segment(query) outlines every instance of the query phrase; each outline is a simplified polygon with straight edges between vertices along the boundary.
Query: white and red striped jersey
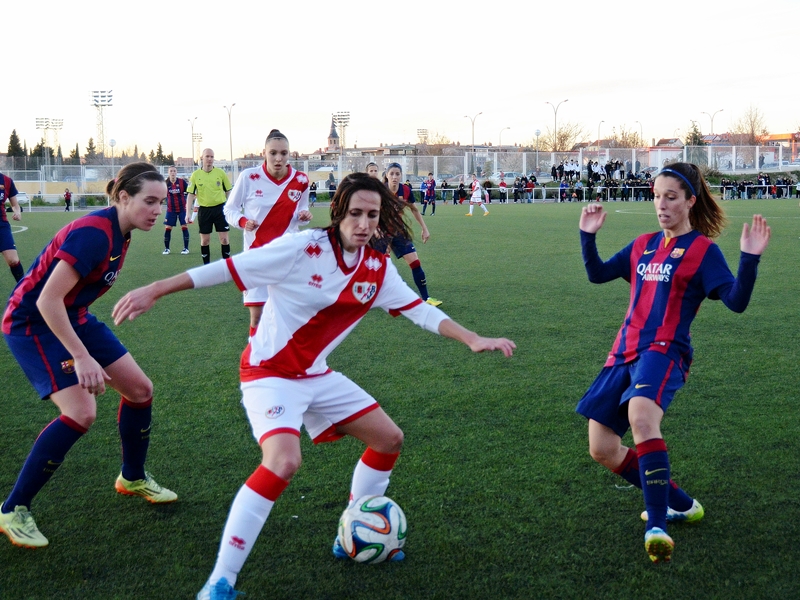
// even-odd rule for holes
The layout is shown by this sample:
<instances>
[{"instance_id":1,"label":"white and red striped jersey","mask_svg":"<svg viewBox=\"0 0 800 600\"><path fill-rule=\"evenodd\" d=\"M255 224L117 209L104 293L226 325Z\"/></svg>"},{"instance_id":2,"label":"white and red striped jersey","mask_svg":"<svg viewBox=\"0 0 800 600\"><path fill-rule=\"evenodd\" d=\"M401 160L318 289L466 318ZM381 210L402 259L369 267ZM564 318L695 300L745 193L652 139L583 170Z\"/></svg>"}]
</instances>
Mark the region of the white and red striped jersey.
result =
<instances>
[{"instance_id":1,"label":"white and red striped jersey","mask_svg":"<svg viewBox=\"0 0 800 600\"><path fill-rule=\"evenodd\" d=\"M280 182L270 176L263 162L260 166L246 169L241 172L224 207L225 218L231 226L242 229L246 220L254 220L261 225L253 231L244 231L244 249L257 248L288 232L295 232L299 231L298 211L308 210L309 182L306 174L295 170L289 165L287 174Z\"/></svg>"},{"instance_id":2,"label":"white and red striped jersey","mask_svg":"<svg viewBox=\"0 0 800 600\"><path fill-rule=\"evenodd\" d=\"M440 322L448 318L444 312L422 301L401 278L391 260L370 247L362 248L351 257L345 257L334 235L325 230L315 229L282 236L267 245L188 272L197 288L233 280L242 291L268 285L269 294L258 329L242 355L240 373L242 382L266 377L301 378L328 373L326 357L344 340L369 309L380 307L394 316L402 314L421 327L438 334Z\"/></svg>"}]
</instances>

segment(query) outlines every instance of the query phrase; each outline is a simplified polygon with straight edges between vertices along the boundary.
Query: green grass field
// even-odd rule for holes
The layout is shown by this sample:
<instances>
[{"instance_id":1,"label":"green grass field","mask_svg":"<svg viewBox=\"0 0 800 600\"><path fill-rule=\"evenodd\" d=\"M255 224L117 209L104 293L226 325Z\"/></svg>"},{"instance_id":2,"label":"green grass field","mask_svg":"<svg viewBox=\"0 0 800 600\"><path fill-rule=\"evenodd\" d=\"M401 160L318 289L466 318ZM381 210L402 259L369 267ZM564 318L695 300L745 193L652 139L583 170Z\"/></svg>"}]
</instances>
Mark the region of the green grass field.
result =
<instances>
[{"instance_id":1,"label":"green grass field","mask_svg":"<svg viewBox=\"0 0 800 600\"><path fill-rule=\"evenodd\" d=\"M406 433L406 442L387 493L404 507L410 526L404 563L367 566L333 560L330 549L361 445L350 439L314 447L303 437L304 465L275 507L237 583L248 599L697 598L800 598L800 450L797 399L798 373L797 284L800 212L794 199L726 202L731 224L718 242L735 272L741 226L757 210L767 217L774 231L748 311L737 316L718 302L706 301L694 324L695 363L690 377L663 422L675 480L706 507L703 522L669 528L677 545L671 565L652 566L643 549L642 495L588 457L585 421L573 408L601 367L627 307L628 287L622 280L599 286L588 283L581 259L577 227L580 205L492 205L490 217L464 218L465 207L439 204L436 217L426 217L433 238L418 247L432 293L451 317L484 335L509 337L519 345L514 358L470 353L466 347L374 310L333 355L329 362L372 393ZM229 504L261 457L239 402L237 363L246 340L248 317L233 284L164 298L149 314L114 330L155 383L154 424L148 467L159 481L179 494L178 503L160 507L113 492L121 458L115 420L119 397L111 391L99 399L98 420L36 500L32 511L51 546L39 551L20 549L0 539L0 599L96 598L193 598L211 571ZM3 381L0 498L8 493L37 434L58 413L50 402L40 402L4 344L0 351ZM92 311L108 323L112 306L127 290L200 264L198 235L192 229L191 255L180 256L180 235L173 235L173 255L162 257L162 226L149 233L136 232L120 279ZM640 233L657 229L651 203L612 203L597 245L605 259ZM27 230L14 235L26 268L70 213L23 214ZM12 278L5 269L0 274L0 293L10 293ZM327 223L326 208L314 208L316 226ZM402 262L399 273L413 286L409 269ZM241 247L240 234L234 233L234 250Z\"/></svg>"}]
</instances>

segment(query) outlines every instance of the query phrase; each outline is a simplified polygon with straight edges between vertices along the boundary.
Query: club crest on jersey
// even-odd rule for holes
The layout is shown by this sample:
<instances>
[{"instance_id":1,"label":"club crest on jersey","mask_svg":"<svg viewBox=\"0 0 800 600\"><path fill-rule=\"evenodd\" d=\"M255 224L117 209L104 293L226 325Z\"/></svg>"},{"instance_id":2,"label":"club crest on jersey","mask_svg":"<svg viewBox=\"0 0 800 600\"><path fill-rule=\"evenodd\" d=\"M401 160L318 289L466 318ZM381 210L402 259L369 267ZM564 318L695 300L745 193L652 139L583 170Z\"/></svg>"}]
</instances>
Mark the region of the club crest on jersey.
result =
<instances>
[{"instance_id":1,"label":"club crest on jersey","mask_svg":"<svg viewBox=\"0 0 800 600\"><path fill-rule=\"evenodd\" d=\"M374 297L377 292L377 284L373 282L354 282L352 289L352 293L357 300L363 304L369 302Z\"/></svg>"},{"instance_id":2,"label":"club crest on jersey","mask_svg":"<svg viewBox=\"0 0 800 600\"><path fill-rule=\"evenodd\" d=\"M265 415L268 419L275 419L279 417L284 414L285 408L280 405L276 405L266 410Z\"/></svg>"},{"instance_id":3,"label":"club crest on jersey","mask_svg":"<svg viewBox=\"0 0 800 600\"><path fill-rule=\"evenodd\" d=\"M670 258L677 259L682 257L686 249L682 248L674 248L670 254Z\"/></svg>"},{"instance_id":4,"label":"club crest on jersey","mask_svg":"<svg viewBox=\"0 0 800 600\"><path fill-rule=\"evenodd\" d=\"M323 277L317 274L313 274L310 279L311 279L308 283L309 286L315 287L319 289L321 289L322 285Z\"/></svg>"},{"instance_id":5,"label":"club crest on jersey","mask_svg":"<svg viewBox=\"0 0 800 600\"><path fill-rule=\"evenodd\" d=\"M304 250L307 255L313 258L316 258L322 255L322 251L321 247L318 244L314 243L308 243Z\"/></svg>"},{"instance_id":6,"label":"club crest on jersey","mask_svg":"<svg viewBox=\"0 0 800 600\"><path fill-rule=\"evenodd\" d=\"M370 257L364 261L364 265L367 269L376 271L380 269L382 265L382 261L375 257Z\"/></svg>"},{"instance_id":7,"label":"club crest on jersey","mask_svg":"<svg viewBox=\"0 0 800 600\"><path fill-rule=\"evenodd\" d=\"M65 361L61 361L61 368L63 373L67 374L71 374L75 373L74 360L70 359Z\"/></svg>"},{"instance_id":8,"label":"club crest on jersey","mask_svg":"<svg viewBox=\"0 0 800 600\"><path fill-rule=\"evenodd\" d=\"M299 190L289 189L291 190L287 190L287 195L289 199L295 203L299 201L303 193Z\"/></svg>"}]
</instances>

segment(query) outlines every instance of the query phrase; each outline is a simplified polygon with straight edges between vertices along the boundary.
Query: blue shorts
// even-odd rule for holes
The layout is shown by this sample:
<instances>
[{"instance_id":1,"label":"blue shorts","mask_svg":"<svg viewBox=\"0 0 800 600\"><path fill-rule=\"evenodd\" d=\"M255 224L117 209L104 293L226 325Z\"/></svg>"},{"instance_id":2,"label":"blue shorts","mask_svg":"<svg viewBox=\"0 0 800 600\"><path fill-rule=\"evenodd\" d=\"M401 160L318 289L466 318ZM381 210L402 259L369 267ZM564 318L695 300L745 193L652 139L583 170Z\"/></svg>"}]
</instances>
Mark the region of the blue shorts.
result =
<instances>
[{"instance_id":1,"label":"blue shorts","mask_svg":"<svg viewBox=\"0 0 800 600\"><path fill-rule=\"evenodd\" d=\"M375 249L382 253L385 253L390 245L394 253L395 257L399 259L408 254L417 252L413 242L407 238L400 236L396 236L390 239L379 239L375 246Z\"/></svg>"},{"instance_id":2,"label":"blue shorts","mask_svg":"<svg viewBox=\"0 0 800 600\"><path fill-rule=\"evenodd\" d=\"M186 225L186 215L184 211L179 212L175 212L167 211L165 216L164 225L171 227L175 227L178 219L180 220L180 224L184 226Z\"/></svg>"},{"instance_id":3,"label":"blue shorts","mask_svg":"<svg viewBox=\"0 0 800 600\"><path fill-rule=\"evenodd\" d=\"M71 355L50 330L44 333L26 336L20 335L5 335L6 341L12 353L41 398L46 399L54 392L79 384ZM116 361L127 353L126 349L107 326L89 314L87 323L75 327L76 333L92 357L104 368Z\"/></svg>"},{"instance_id":4,"label":"blue shorts","mask_svg":"<svg viewBox=\"0 0 800 600\"><path fill-rule=\"evenodd\" d=\"M0 221L0 252L8 250L15 250L16 248L11 230L11 225L6 221Z\"/></svg>"},{"instance_id":5,"label":"blue shorts","mask_svg":"<svg viewBox=\"0 0 800 600\"><path fill-rule=\"evenodd\" d=\"M635 361L620 366L604 367L576 407L576 412L608 427L621 437L626 433L630 426L628 418L628 400L639 395L653 400L664 412L673 399L675 394L684 384L686 375L676 362L664 354L657 352L645 352Z\"/></svg>"}]
</instances>

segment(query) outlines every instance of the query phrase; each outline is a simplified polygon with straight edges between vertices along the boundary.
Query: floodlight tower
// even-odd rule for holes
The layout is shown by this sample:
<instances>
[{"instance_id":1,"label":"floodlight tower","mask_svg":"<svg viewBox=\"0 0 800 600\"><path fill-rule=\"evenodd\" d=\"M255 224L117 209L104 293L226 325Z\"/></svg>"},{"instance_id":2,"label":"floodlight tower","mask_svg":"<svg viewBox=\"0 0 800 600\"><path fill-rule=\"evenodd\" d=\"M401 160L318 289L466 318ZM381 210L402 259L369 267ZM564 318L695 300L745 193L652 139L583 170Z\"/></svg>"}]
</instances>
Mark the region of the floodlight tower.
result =
<instances>
[{"instance_id":1,"label":"floodlight tower","mask_svg":"<svg viewBox=\"0 0 800 600\"><path fill-rule=\"evenodd\" d=\"M63 128L63 119L50 119L50 128L55 131L53 149L56 154L59 146L59 130ZM57 153L56 155L57 159Z\"/></svg>"},{"instance_id":2,"label":"floodlight tower","mask_svg":"<svg viewBox=\"0 0 800 600\"><path fill-rule=\"evenodd\" d=\"M417 133L419 140L421 144L427 144L428 142L428 129L422 128L418 129L417 128Z\"/></svg>"},{"instance_id":3,"label":"floodlight tower","mask_svg":"<svg viewBox=\"0 0 800 600\"><path fill-rule=\"evenodd\" d=\"M338 112L333 114L333 120L336 125L341 131L341 142L342 155L346 147L346 138L345 136L346 128L349 124L350 118L350 112Z\"/></svg>"},{"instance_id":4,"label":"floodlight tower","mask_svg":"<svg viewBox=\"0 0 800 600\"><path fill-rule=\"evenodd\" d=\"M48 131L51 127L51 118L36 118L35 122L36 124L36 129L40 129L44 131L42 149L42 158L45 165L49 165L49 154L45 151L48 146Z\"/></svg>"},{"instance_id":5,"label":"floodlight tower","mask_svg":"<svg viewBox=\"0 0 800 600\"><path fill-rule=\"evenodd\" d=\"M105 149L103 115L103 108L112 106L112 99L113 95L112 90L96 90L91 92L92 104L97 110L97 147L98 153L104 155Z\"/></svg>"}]
</instances>

